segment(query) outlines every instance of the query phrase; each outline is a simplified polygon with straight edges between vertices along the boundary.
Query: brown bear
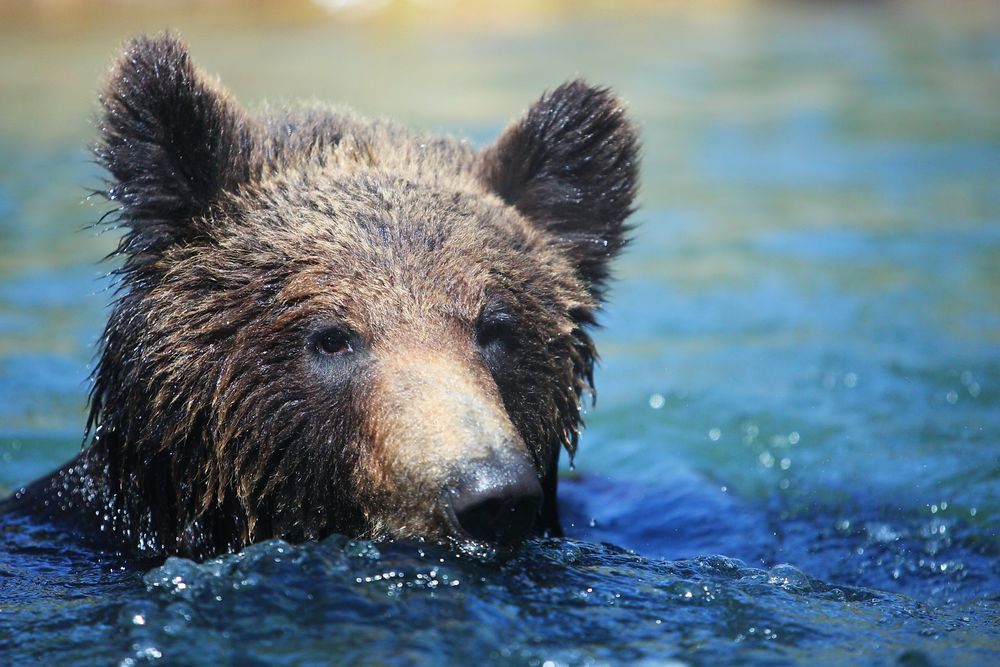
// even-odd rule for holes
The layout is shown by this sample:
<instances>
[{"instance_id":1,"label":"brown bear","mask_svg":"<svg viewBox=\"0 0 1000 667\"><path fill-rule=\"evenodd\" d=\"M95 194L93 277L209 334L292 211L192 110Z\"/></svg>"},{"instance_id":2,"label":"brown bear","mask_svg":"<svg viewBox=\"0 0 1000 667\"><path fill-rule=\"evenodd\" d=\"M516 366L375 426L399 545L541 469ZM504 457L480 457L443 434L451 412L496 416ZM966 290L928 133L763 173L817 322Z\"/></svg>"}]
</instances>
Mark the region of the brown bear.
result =
<instances>
[{"instance_id":1,"label":"brown bear","mask_svg":"<svg viewBox=\"0 0 1000 667\"><path fill-rule=\"evenodd\" d=\"M119 292L103 336L83 450L73 462L8 498L5 509L74 525L136 555L205 557L273 537L302 542L336 532L370 539L427 537L514 546L531 534L561 534L555 496L560 449L575 453L582 393L591 391L595 349L588 332L605 292L610 261L625 243L637 180L637 138L620 101L607 90L574 80L542 96L527 113L482 151L454 138L428 136L319 105L247 114L222 87L193 66L182 43L170 36L132 40L114 64L104 91L97 157L110 174L106 193L125 232L117 250Z\"/></svg>"}]
</instances>

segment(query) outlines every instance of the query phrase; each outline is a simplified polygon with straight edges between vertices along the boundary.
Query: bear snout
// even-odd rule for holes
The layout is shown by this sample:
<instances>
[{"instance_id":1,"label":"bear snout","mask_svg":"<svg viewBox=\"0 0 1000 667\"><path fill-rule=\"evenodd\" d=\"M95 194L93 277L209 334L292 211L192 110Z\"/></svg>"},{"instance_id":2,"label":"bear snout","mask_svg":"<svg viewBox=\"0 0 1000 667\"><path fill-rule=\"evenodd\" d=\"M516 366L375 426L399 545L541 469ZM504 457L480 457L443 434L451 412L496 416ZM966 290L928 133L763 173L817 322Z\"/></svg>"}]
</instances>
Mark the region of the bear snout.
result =
<instances>
[{"instance_id":1,"label":"bear snout","mask_svg":"<svg viewBox=\"0 0 1000 667\"><path fill-rule=\"evenodd\" d=\"M445 491L444 498L446 515L456 537L503 545L515 545L521 543L531 534L543 500L543 491L533 465L523 456L504 458L494 457L472 461Z\"/></svg>"}]
</instances>

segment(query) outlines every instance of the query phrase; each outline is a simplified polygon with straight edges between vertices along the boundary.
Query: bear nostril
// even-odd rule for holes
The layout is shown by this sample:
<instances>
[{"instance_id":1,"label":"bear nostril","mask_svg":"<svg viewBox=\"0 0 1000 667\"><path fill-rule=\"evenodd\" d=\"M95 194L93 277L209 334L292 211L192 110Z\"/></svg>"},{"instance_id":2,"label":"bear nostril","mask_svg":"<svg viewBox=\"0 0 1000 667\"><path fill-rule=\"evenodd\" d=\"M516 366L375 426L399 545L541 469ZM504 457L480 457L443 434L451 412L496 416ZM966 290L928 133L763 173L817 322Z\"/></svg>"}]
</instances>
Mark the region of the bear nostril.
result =
<instances>
[{"instance_id":1,"label":"bear nostril","mask_svg":"<svg viewBox=\"0 0 1000 667\"><path fill-rule=\"evenodd\" d=\"M524 540L531 532L542 503L542 490L535 470L527 461L518 459L514 461L490 460L477 462L450 490L449 509L459 529L476 540L494 543L513 544Z\"/></svg>"}]
</instances>

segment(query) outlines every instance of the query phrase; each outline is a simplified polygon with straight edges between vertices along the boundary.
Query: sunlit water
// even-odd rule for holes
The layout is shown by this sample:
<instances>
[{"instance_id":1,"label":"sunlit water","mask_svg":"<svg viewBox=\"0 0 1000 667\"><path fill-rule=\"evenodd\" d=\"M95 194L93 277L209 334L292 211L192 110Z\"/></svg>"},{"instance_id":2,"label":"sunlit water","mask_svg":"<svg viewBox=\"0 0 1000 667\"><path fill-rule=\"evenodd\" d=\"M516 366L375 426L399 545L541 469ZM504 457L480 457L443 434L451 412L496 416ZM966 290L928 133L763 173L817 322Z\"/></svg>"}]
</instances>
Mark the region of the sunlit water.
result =
<instances>
[{"instance_id":1,"label":"sunlit water","mask_svg":"<svg viewBox=\"0 0 1000 667\"><path fill-rule=\"evenodd\" d=\"M543 89L577 74L612 85L629 101L645 137L644 181L636 240L625 255L598 340L604 359L575 471L566 470L561 497L570 539L531 542L513 561L495 562L426 545L352 543L337 535L319 544L266 543L208 562L131 563L86 549L52 528L5 518L0 525L0 664L193 664L454 663L544 664L826 664L983 665L1000 660L1000 117L1000 27L988 8L962 4L962 12L926 14L899 8L801 10L788 5L735 13L604 15L501 23L390 19L365 22L199 22L181 17L95 22L88 28L5 28L0 48L0 489L14 489L68 459L79 446L87 375L110 296L100 259L116 241L83 228L105 209L83 198L102 176L86 157L93 92L117 43L133 31L179 25L198 59L252 105L265 97L319 97L486 142Z\"/></svg>"}]
</instances>

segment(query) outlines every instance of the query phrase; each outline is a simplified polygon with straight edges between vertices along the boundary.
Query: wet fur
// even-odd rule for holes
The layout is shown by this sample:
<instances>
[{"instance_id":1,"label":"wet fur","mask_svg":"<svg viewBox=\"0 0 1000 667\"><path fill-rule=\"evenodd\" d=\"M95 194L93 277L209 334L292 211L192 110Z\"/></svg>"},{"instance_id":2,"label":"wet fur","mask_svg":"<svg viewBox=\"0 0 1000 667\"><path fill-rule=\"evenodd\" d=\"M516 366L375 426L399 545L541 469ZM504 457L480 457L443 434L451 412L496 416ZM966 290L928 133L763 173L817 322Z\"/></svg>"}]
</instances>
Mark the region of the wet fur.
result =
<instances>
[{"instance_id":1,"label":"wet fur","mask_svg":"<svg viewBox=\"0 0 1000 667\"><path fill-rule=\"evenodd\" d=\"M8 500L8 509L87 520L87 527L140 554L211 555L274 536L297 541L337 532L366 537L416 537L442 534L441 520L428 506L434 485L453 473L428 454L427 438L443 448L462 425L440 430L454 412L422 401L444 384L467 386L496 446L525 447L543 482L545 502L536 528L557 535L556 470L561 448L575 452L581 394L591 389L595 350L589 333L608 278L608 263L625 242L638 171L636 137L619 101L607 91L575 80L546 94L494 144L479 152L456 138L427 136L325 106L246 113L220 86L193 67L183 44L170 36L137 39L126 46L107 79L97 155L111 177L105 194L118 206L113 222L122 226L117 300L105 331L91 395L85 449L75 461ZM347 369L323 368L306 352L312 332L332 321L351 328L369 357ZM495 310L503 341L482 346L481 319Z\"/></svg>"}]
</instances>

